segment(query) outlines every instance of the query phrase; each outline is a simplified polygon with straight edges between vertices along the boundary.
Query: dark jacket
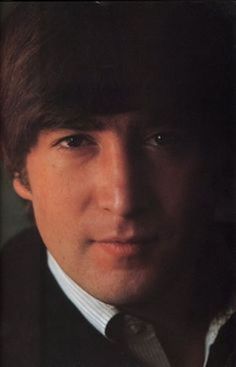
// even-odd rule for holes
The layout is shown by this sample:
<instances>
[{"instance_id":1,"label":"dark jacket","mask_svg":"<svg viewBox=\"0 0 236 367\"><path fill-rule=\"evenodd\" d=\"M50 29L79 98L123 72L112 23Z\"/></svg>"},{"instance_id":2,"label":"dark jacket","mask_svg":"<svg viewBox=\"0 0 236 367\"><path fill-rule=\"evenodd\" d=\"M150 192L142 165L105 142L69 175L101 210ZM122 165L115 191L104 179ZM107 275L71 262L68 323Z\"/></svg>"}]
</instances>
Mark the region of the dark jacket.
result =
<instances>
[{"instance_id":1,"label":"dark jacket","mask_svg":"<svg viewBox=\"0 0 236 367\"><path fill-rule=\"evenodd\" d=\"M92 327L68 299L64 295L48 269L46 261L46 251L36 230L30 229L17 236L5 247L1 257L1 324L0 335L1 355L1 367L112 367L138 367L139 365L127 352L105 338ZM234 315L222 330L210 356L209 367L235 367L236 316Z\"/></svg>"}]
</instances>

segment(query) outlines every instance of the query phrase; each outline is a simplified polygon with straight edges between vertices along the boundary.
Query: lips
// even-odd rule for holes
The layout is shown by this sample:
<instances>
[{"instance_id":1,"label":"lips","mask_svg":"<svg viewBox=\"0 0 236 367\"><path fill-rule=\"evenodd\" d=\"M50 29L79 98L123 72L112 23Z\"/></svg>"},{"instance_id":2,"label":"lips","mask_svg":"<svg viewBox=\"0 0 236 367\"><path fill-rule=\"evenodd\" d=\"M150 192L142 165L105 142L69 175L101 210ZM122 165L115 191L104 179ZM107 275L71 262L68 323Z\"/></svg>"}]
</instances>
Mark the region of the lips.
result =
<instances>
[{"instance_id":1,"label":"lips","mask_svg":"<svg viewBox=\"0 0 236 367\"><path fill-rule=\"evenodd\" d=\"M123 237L117 236L119 237L108 237L97 240L92 241L92 244L100 248L108 253L116 255L129 257L132 256L136 256L141 254L150 249L157 241L157 236L141 236Z\"/></svg>"}]
</instances>

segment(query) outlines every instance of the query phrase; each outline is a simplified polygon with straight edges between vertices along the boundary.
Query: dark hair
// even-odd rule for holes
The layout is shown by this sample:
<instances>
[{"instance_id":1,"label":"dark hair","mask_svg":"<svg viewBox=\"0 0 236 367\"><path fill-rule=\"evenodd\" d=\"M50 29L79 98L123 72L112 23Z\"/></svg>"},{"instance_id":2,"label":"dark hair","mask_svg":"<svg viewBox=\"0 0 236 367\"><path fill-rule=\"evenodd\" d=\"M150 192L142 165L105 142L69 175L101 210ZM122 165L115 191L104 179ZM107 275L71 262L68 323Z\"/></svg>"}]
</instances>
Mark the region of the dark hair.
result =
<instances>
[{"instance_id":1,"label":"dark hair","mask_svg":"<svg viewBox=\"0 0 236 367\"><path fill-rule=\"evenodd\" d=\"M83 124L85 117L93 113L106 114L141 108L153 109L160 116L167 119L171 110L178 121L213 128L216 136L218 129L222 137L230 138L233 118L232 87L233 55L232 50L232 32L230 24L213 9L202 2L177 1L171 2L161 1L133 2L120 1L116 2L40 2L19 4L6 22L1 47L1 96L2 148L6 164L11 173L20 172L24 167L25 158L30 149L36 142L39 132L44 129Z\"/></svg>"}]
</instances>

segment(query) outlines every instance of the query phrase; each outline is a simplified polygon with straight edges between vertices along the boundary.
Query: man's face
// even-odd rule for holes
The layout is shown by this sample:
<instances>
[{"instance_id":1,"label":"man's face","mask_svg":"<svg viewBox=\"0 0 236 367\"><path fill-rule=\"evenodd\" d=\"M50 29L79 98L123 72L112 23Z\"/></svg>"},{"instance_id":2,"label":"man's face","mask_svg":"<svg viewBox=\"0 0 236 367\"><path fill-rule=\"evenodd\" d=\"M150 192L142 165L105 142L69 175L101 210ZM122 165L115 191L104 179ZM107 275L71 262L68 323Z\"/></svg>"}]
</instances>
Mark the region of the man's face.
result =
<instances>
[{"instance_id":1,"label":"man's face","mask_svg":"<svg viewBox=\"0 0 236 367\"><path fill-rule=\"evenodd\" d=\"M18 179L14 179L14 186L19 195L32 201L37 226L46 246L67 274L88 292L107 303L122 304L139 301L172 286L190 273L199 250L204 220L204 209L207 205L206 195L208 183L206 164L198 142L193 133L189 134L183 128L153 120L146 114L136 112L96 117L100 127L87 130L67 129L59 129L41 132L37 143L27 156L26 165L30 189L22 185Z\"/></svg>"}]
</instances>

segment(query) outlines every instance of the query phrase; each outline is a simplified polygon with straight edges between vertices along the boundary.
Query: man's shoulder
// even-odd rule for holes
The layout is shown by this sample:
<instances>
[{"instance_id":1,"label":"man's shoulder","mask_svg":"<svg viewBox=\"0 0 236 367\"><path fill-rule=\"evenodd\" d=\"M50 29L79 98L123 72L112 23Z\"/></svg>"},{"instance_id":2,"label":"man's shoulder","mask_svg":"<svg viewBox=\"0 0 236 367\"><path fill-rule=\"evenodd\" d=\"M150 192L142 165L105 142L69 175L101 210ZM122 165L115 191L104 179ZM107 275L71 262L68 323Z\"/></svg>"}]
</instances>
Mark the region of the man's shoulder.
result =
<instances>
[{"instance_id":1,"label":"man's shoulder","mask_svg":"<svg viewBox=\"0 0 236 367\"><path fill-rule=\"evenodd\" d=\"M39 290L40 276L40 267L42 252L40 238L35 228L31 228L23 231L7 242L1 252L0 262L1 284L1 321L0 340L2 348L2 353L3 365L13 366L16 361L13 357L13 353L19 358L21 349L23 354L32 348L32 354L25 357L25 366L32 365L34 359L32 356L36 354L35 348L36 342L39 338L37 324L39 312L39 302L40 294Z\"/></svg>"},{"instance_id":2,"label":"man's shoulder","mask_svg":"<svg viewBox=\"0 0 236 367\"><path fill-rule=\"evenodd\" d=\"M37 278L39 273L40 268L45 261L46 253L45 249L38 232L35 226L24 230L8 241L4 246L1 252L0 259L0 269L2 290L6 292L8 285L13 289L21 289L22 292L24 287L28 286L34 281L35 277Z\"/></svg>"},{"instance_id":3,"label":"man's shoulder","mask_svg":"<svg viewBox=\"0 0 236 367\"><path fill-rule=\"evenodd\" d=\"M45 261L46 256L44 247L36 228L32 227L21 232L7 242L1 251L0 262L1 288L1 306L2 314L7 315L11 315L11 310L14 315L14 308L19 309L20 305L29 306L39 293L39 284L42 272L41 269Z\"/></svg>"},{"instance_id":4,"label":"man's shoulder","mask_svg":"<svg viewBox=\"0 0 236 367\"><path fill-rule=\"evenodd\" d=\"M42 241L36 227L33 226L22 231L6 242L1 250L0 255L0 270L2 275L10 272L13 276L14 273L18 272L23 268L25 273L31 266L33 268L45 251Z\"/></svg>"},{"instance_id":5,"label":"man's shoulder","mask_svg":"<svg viewBox=\"0 0 236 367\"><path fill-rule=\"evenodd\" d=\"M13 237L8 240L4 245L1 251L1 259L8 259L10 256L11 258L20 253L23 255L30 252L35 251L42 242L38 231L36 227L32 225L32 227L27 228L18 233Z\"/></svg>"}]
</instances>

